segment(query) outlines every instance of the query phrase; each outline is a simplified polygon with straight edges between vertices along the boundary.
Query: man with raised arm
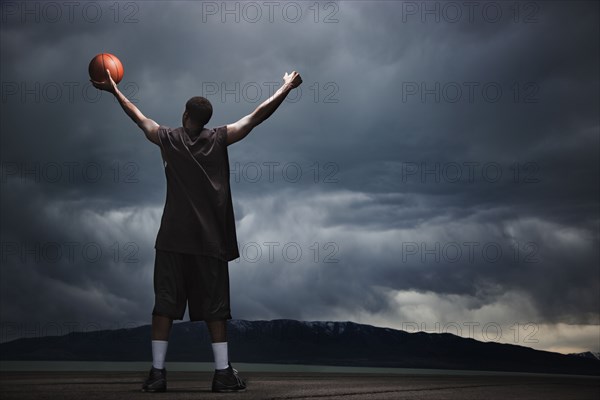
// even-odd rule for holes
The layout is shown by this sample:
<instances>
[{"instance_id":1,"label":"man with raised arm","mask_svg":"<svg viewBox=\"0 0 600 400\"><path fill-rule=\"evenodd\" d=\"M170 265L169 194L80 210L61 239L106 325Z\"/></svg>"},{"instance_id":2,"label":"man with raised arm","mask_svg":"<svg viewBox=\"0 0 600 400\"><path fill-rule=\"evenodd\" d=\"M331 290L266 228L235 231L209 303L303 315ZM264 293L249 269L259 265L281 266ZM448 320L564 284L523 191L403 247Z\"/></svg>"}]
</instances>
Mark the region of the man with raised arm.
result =
<instances>
[{"instance_id":1,"label":"man with raised arm","mask_svg":"<svg viewBox=\"0 0 600 400\"><path fill-rule=\"evenodd\" d=\"M250 114L233 123L213 128L205 128L212 115L212 104L205 97L192 97L186 103L181 127L173 128L161 125L143 115L138 108L121 93L107 69L107 79L102 82L91 81L95 87L113 94L125 112L141 129L148 140L160 147L167 183L167 195L160 226L155 243L154 284L155 301L152 316L152 346L153 364L141 390L148 392L166 392L166 369L164 364L172 321L183 319L187 303L190 321L205 321L211 337L215 366L212 384L212 392L232 392L246 390L246 384L229 362L226 329L226 320L231 319L229 287L228 262L239 257L229 179L230 175L227 146L244 138L255 127L270 117L291 91L303 82L297 71L284 75L282 87Z\"/></svg>"}]
</instances>

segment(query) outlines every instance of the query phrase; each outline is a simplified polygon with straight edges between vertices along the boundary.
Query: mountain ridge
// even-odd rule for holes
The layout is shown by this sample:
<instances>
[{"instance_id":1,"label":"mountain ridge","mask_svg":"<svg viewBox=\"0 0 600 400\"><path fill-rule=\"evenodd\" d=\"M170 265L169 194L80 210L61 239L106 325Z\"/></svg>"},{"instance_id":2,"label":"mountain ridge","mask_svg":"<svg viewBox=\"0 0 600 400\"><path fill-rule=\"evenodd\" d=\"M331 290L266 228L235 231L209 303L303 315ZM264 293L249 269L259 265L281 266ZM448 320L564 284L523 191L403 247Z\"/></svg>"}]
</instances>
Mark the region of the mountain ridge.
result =
<instances>
[{"instance_id":1,"label":"mountain ridge","mask_svg":"<svg viewBox=\"0 0 600 400\"><path fill-rule=\"evenodd\" d=\"M492 342L482 342L472 338L465 338L449 333L410 332L346 321L299 321L287 319L270 320L230 320L228 324L229 355L233 362L379 367L448 369L600 375L600 360L578 355L569 355L534 349L521 345ZM151 361L151 325L144 325L139 327L87 332L72 332L62 336L49 336L37 338L22 338L0 344L0 360L113 361ZM173 324L166 361L209 362L213 360L208 331L204 323L187 321Z\"/></svg>"}]
</instances>

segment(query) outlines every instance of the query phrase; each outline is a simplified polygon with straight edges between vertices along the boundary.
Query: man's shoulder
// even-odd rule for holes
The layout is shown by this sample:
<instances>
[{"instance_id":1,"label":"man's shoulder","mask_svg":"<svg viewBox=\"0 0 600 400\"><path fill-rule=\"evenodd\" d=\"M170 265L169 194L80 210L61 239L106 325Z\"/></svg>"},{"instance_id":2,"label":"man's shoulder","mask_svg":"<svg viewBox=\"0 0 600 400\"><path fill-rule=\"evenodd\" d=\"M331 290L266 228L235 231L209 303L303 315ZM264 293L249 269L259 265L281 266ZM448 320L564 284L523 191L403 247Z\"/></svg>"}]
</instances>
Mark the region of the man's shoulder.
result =
<instances>
[{"instance_id":1,"label":"man's shoulder","mask_svg":"<svg viewBox=\"0 0 600 400\"><path fill-rule=\"evenodd\" d=\"M158 130L159 136L161 135L165 136L174 137L180 137L183 132L183 127L173 127L165 125L159 125Z\"/></svg>"},{"instance_id":2,"label":"man's shoulder","mask_svg":"<svg viewBox=\"0 0 600 400\"><path fill-rule=\"evenodd\" d=\"M173 128L169 126L165 125L159 124L158 128L158 132L161 133L165 134L171 132L172 132L178 128Z\"/></svg>"},{"instance_id":3,"label":"man's shoulder","mask_svg":"<svg viewBox=\"0 0 600 400\"><path fill-rule=\"evenodd\" d=\"M164 125L160 125L159 128L160 129L161 127L164 131L169 132L179 133L183 132L183 127L173 127Z\"/></svg>"},{"instance_id":4,"label":"man's shoulder","mask_svg":"<svg viewBox=\"0 0 600 400\"><path fill-rule=\"evenodd\" d=\"M212 133L218 133L224 131L226 132L227 128L227 125L219 125L217 126L204 128L206 129Z\"/></svg>"},{"instance_id":5,"label":"man's shoulder","mask_svg":"<svg viewBox=\"0 0 600 400\"><path fill-rule=\"evenodd\" d=\"M220 125L210 128L206 128L210 130L210 135L214 137L216 141L221 143L225 145L226 146L227 125Z\"/></svg>"}]
</instances>

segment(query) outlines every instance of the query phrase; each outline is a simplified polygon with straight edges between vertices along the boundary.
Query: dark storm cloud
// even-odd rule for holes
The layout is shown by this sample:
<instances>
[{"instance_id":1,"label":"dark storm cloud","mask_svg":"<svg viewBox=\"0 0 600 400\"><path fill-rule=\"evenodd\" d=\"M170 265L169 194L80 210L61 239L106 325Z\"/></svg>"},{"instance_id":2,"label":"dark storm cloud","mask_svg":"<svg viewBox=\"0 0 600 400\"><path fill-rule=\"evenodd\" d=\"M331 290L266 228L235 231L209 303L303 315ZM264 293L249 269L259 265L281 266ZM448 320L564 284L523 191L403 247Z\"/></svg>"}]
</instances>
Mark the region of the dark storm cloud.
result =
<instances>
[{"instance_id":1,"label":"dark storm cloud","mask_svg":"<svg viewBox=\"0 0 600 400\"><path fill-rule=\"evenodd\" d=\"M474 22L423 21L405 8L422 2L340 2L336 23L322 23L329 3L324 1L316 24L306 5L304 18L292 24L276 13L274 21L220 23L219 16L207 15L201 3L139 2L135 23L115 23L108 17L94 24L77 17L74 23L21 23L10 15L2 27L2 201L2 241L23 248L32 243L96 243L105 251L101 259L91 263L79 254L78 263L37 261L10 254L2 264L2 320L12 322L25 320L146 321L151 305L152 248L165 195L165 180L159 152L106 94L94 102L95 88L82 91L87 82L87 64L93 55L104 50L118 55L126 66L122 89L150 117L163 125L179 126L185 99L205 94L214 105L213 126L229 123L254 110L285 71L299 70L305 82L299 100L286 102L269 121L229 150L239 245L248 251L231 267L234 314L237 318L353 319L366 314L395 315L395 294L419 292L440 296L461 296L453 310L456 314L495 305L509 307L508 292L533 305L527 317L540 323L598 323L598 51L598 3L589 2L537 2L538 9L524 9L515 23L507 6L501 21L492 24L476 13ZM479 255L474 261L421 260L419 254L403 259L412 244L443 245L469 242L501 245L505 256L493 263ZM113 243L138 245L135 264L113 258ZM512 243L529 255L535 245L535 263L511 262ZM299 244L303 258L292 263L280 253L286 242ZM438 103L432 95L409 94L417 86L436 87L445 88ZM37 81L42 87L39 103L32 94L8 94L18 85L34 88ZM42 90L56 82L65 91L57 101L47 101ZM496 103L485 98L480 89L486 84L503 89ZM272 263L265 258L270 242L278 242ZM456 87L463 91L458 101L447 100ZM69 84L75 87L72 102L65 93ZM257 261L251 261L257 245L263 253ZM473 101L467 100L469 84L475 87ZM537 21L522 22L533 10ZM61 178L49 180L58 165ZM236 94L222 93L222 88L237 88ZM335 263L324 262L334 252ZM524 316L514 310L514 320Z\"/></svg>"}]
</instances>

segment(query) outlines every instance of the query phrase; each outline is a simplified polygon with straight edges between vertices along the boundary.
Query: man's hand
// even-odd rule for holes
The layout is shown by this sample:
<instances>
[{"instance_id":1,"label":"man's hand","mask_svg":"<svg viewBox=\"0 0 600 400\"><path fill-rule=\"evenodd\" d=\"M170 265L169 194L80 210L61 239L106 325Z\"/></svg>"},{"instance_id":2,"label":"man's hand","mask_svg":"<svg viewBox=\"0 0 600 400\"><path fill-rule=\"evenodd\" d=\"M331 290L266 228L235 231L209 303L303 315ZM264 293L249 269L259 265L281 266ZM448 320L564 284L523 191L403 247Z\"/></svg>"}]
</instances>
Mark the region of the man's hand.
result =
<instances>
[{"instance_id":1,"label":"man's hand","mask_svg":"<svg viewBox=\"0 0 600 400\"><path fill-rule=\"evenodd\" d=\"M95 81L91 79L90 80L92 83L95 88L106 91L115 94L117 88L116 84L112 78L109 69L106 69L108 79L104 81L100 82Z\"/></svg>"},{"instance_id":2,"label":"man's hand","mask_svg":"<svg viewBox=\"0 0 600 400\"><path fill-rule=\"evenodd\" d=\"M287 83L291 84L291 87L294 88L299 87L302 82L302 80L300 76L296 71L292 71L291 75L286 72L283 78L284 82L284 84L288 84Z\"/></svg>"},{"instance_id":3,"label":"man's hand","mask_svg":"<svg viewBox=\"0 0 600 400\"><path fill-rule=\"evenodd\" d=\"M279 107L291 90L299 86L302 82L300 75L294 70L291 74L285 73L283 78L284 84L274 94L255 109L255 111L232 124L227 124L227 146L244 138L255 127L271 116L274 111Z\"/></svg>"}]
</instances>

